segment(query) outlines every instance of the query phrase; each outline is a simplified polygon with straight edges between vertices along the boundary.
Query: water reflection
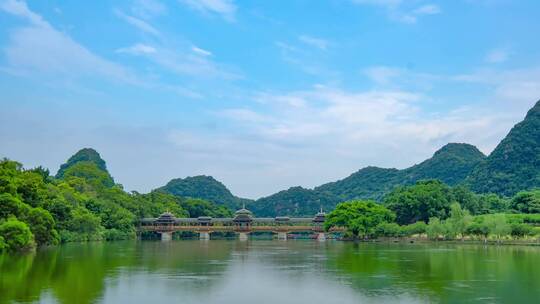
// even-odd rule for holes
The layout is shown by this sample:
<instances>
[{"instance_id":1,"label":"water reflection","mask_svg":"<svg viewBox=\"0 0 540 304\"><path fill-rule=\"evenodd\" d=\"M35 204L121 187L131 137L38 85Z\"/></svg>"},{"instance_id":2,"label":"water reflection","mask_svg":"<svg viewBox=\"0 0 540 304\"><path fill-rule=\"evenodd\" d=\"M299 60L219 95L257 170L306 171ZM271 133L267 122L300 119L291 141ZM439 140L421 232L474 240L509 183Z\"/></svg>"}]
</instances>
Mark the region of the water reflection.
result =
<instances>
[{"instance_id":1,"label":"water reflection","mask_svg":"<svg viewBox=\"0 0 540 304\"><path fill-rule=\"evenodd\" d=\"M373 244L358 244L339 242L287 241L254 241L244 242L211 240L213 241L129 242L74 244L41 250L35 253L21 256L0 256L0 303L22 302L63 303L155 303L160 302L205 303L372 303L467 302L490 303L494 302L533 303L540 298L540 247L518 247L434 244L427 245Z\"/></svg>"}]
</instances>

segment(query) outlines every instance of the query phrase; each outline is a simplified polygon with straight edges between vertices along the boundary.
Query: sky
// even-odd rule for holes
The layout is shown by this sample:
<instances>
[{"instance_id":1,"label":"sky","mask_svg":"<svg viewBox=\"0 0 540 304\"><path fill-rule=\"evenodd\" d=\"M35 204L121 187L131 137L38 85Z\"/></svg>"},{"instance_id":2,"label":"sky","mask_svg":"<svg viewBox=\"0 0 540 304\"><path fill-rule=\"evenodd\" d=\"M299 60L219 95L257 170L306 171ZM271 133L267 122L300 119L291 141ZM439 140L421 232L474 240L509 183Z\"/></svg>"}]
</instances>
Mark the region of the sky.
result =
<instances>
[{"instance_id":1,"label":"sky","mask_svg":"<svg viewBox=\"0 0 540 304\"><path fill-rule=\"evenodd\" d=\"M30 1L0 0L0 156L22 162L27 168L43 165L53 172L80 148L92 147L102 155L116 181L130 191L148 192L174 178L198 175L212 175L240 197L257 198L298 185L309 188L345 177L365 166L405 168L425 160L448 142L469 142L488 155L515 123L519 122L540 97L540 1L482 0L324 0L251 1L229 0L186 0L80 1Z\"/></svg>"}]
</instances>

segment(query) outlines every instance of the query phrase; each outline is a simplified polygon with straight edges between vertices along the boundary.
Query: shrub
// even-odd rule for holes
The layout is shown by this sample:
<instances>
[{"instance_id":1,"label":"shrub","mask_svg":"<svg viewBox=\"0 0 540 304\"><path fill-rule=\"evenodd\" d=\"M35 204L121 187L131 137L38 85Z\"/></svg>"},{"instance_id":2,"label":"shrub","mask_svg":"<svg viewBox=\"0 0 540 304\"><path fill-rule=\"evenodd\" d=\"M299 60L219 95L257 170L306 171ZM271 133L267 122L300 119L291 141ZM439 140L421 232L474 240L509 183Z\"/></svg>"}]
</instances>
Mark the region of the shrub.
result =
<instances>
[{"instance_id":1,"label":"shrub","mask_svg":"<svg viewBox=\"0 0 540 304\"><path fill-rule=\"evenodd\" d=\"M25 223L20 221L15 218L11 218L0 225L0 235L4 240L5 246L8 251L15 251L33 248L35 246L34 241L34 237L30 229Z\"/></svg>"},{"instance_id":2,"label":"shrub","mask_svg":"<svg viewBox=\"0 0 540 304\"><path fill-rule=\"evenodd\" d=\"M393 223L383 222L385 223L380 223L375 229L375 236L393 237L397 237L401 235L401 228L398 224L394 223Z\"/></svg>"},{"instance_id":3,"label":"shrub","mask_svg":"<svg viewBox=\"0 0 540 304\"><path fill-rule=\"evenodd\" d=\"M402 234L406 235L407 236L411 236L417 234L422 234L426 233L426 231L427 225L422 221L418 221L418 222L404 226L402 226Z\"/></svg>"}]
</instances>

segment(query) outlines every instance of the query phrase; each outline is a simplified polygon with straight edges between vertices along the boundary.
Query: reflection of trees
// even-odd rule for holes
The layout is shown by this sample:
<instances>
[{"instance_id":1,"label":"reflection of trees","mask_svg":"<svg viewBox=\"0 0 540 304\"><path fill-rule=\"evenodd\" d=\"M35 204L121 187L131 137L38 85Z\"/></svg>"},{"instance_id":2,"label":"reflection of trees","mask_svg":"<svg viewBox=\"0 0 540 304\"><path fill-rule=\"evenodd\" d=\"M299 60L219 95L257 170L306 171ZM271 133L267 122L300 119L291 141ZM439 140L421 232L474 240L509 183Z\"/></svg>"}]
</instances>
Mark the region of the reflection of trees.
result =
<instances>
[{"instance_id":1,"label":"reflection of trees","mask_svg":"<svg viewBox=\"0 0 540 304\"><path fill-rule=\"evenodd\" d=\"M354 288L360 289L363 293L373 295L398 295L407 293L423 298L428 297L432 300L446 302L461 302L467 299L482 298L495 298L497 302L525 303L534 298L540 298L540 267L538 263L540 252L538 248L532 247L453 245L446 244L435 245L350 244L332 253L333 257L328 259L327 264L329 270L335 270L344 275Z\"/></svg>"},{"instance_id":2,"label":"reflection of trees","mask_svg":"<svg viewBox=\"0 0 540 304\"><path fill-rule=\"evenodd\" d=\"M165 242L123 242L72 244L38 251L36 253L24 255L0 256L0 303L22 302L37 301L45 291L49 291L61 303L93 303L104 295L105 279L118 278L123 268L133 271L146 271L151 275L155 273L169 275L186 274L195 276L208 275L219 276L223 271L230 253L230 245L225 242L199 243L199 241Z\"/></svg>"}]
</instances>

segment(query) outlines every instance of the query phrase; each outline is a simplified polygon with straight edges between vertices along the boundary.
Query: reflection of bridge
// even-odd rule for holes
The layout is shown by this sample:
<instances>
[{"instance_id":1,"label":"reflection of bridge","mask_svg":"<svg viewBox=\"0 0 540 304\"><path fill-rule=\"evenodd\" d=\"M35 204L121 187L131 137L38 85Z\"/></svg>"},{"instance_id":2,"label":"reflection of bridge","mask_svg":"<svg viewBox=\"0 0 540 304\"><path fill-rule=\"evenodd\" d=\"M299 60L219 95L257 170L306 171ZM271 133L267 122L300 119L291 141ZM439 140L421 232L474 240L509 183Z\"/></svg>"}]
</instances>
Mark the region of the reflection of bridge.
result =
<instances>
[{"instance_id":1,"label":"reflection of bridge","mask_svg":"<svg viewBox=\"0 0 540 304\"><path fill-rule=\"evenodd\" d=\"M243 208L235 212L234 218L215 218L204 216L196 218L175 218L173 214L166 212L161 215L157 218L146 218L141 220L140 231L152 231L160 233L162 240L168 240L172 239L172 233L176 231L187 231L199 233L200 239L209 239L212 232L233 232L238 233L240 240L246 240L249 232L268 232L277 233L279 239L287 239L287 234L291 232L309 232L317 234L317 240L325 240L326 237L323 226L325 219L325 213L321 211L312 218L294 218L286 217L264 218L255 218L249 210ZM342 229L337 228L330 231L342 231Z\"/></svg>"}]
</instances>

